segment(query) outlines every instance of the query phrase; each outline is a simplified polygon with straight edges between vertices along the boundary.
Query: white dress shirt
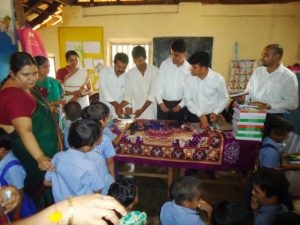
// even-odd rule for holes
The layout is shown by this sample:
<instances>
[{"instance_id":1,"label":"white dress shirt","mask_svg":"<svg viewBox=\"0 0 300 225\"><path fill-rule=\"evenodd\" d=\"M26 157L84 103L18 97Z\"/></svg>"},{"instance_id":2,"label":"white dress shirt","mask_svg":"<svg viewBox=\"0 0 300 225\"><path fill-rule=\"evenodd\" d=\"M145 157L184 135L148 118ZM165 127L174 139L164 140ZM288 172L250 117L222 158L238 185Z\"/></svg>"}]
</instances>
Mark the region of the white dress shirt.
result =
<instances>
[{"instance_id":1,"label":"white dress shirt","mask_svg":"<svg viewBox=\"0 0 300 225\"><path fill-rule=\"evenodd\" d=\"M217 114L221 113L226 106L228 99L228 95L224 78L219 74L209 69L208 73L203 80L196 76L188 76L185 81L184 100L189 111L199 117L202 115L213 113Z\"/></svg>"},{"instance_id":2,"label":"white dress shirt","mask_svg":"<svg viewBox=\"0 0 300 225\"><path fill-rule=\"evenodd\" d=\"M246 90L249 94L246 99L246 101L257 102L261 102L269 104L271 108L270 112L277 113L282 113L288 110L292 110L298 107L298 84L296 76L292 71L285 67L281 64L274 72L270 73L268 72L266 67L258 67L253 73L247 85Z\"/></svg>"},{"instance_id":3,"label":"white dress shirt","mask_svg":"<svg viewBox=\"0 0 300 225\"><path fill-rule=\"evenodd\" d=\"M173 62L171 58L168 59L164 61L163 61L159 69L159 83L158 87L157 100L158 104L161 104L163 99L167 100L168 101L175 101L182 100L184 95L184 81L187 76L191 76L190 73L190 64L185 60L183 64L181 66L177 67ZM179 105L180 105L182 109L185 105L184 101L181 101Z\"/></svg>"},{"instance_id":4,"label":"white dress shirt","mask_svg":"<svg viewBox=\"0 0 300 225\"><path fill-rule=\"evenodd\" d=\"M142 107L147 100L151 101L152 103L141 115L138 119L156 119L156 109L157 109L155 96L157 92L158 74L158 68L152 65L148 64L144 75L141 74L139 70L135 67L128 71L126 75L125 82L125 95L124 99L131 104L134 112Z\"/></svg>"},{"instance_id":5,"label":"white dress shirt","mask_svg":"<svg viewBox=\"0 0 300 225\"><path fill-rule=\"evenodd\" d=\"M117 113L116 115L115 108L109 103L115 101L119 103L121 103L124 99L124 91L125 77L125 73L122 74L118 77L115 73L113 65L112 67L108 67L101 70L100 73L99 81L100 83L99 88L100 86L99 92L100 102L102 102L109 106L111 115L114 117L112 118L117 118Z\"/></svg>"}]
</instances>

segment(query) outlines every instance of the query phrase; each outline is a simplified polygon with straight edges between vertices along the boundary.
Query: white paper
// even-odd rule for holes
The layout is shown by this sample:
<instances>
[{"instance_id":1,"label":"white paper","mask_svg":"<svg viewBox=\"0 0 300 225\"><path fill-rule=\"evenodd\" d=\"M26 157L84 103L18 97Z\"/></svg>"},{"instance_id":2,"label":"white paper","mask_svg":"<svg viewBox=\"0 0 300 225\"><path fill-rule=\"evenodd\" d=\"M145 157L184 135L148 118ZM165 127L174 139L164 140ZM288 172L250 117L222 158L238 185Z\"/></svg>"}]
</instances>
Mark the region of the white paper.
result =
<instances>
[{"instance_id":1,"label":"white paper","mask_svg":"<svg viewBox=\"0 0 300 225\"><path fill-rule=\"evenodd\" d=\"M70 42L66 42L66 51L73 50L81 52L82 50L82 42L76 41L71 42L70 40Z\"/></svg>"},{"instance_id":2,"label":"white paper","mask_svg":"<svg viewBox=\"0 0 300 225\"><path fill-rule=\"evenodd\" d=\"M92 69L93 67L93 62L92 58L86 58L82 61L84 61L84 65L85 69Z\"/></svg>"},{"instance_id":3,"label":"white paper","mask_svg":"<svg viewBox=\"0 0 300 225\"><path fill-rule=\"evenodd\" d=\"M83 42L83 53L88 54L92 53L93 54L98 54L102 53L100 51L100 42Z\"/></svg>"}]
</instances>

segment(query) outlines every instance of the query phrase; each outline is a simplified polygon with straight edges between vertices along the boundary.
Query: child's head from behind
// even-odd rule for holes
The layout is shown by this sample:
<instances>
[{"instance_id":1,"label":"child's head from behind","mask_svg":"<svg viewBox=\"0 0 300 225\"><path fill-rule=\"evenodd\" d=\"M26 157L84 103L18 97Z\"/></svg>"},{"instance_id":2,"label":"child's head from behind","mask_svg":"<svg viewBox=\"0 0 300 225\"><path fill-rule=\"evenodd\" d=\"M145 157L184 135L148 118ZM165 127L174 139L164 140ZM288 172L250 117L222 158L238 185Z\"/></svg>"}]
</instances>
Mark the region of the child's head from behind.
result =
<instances>
[{"instance_id":1,"label":"child's head from behind","mask_svg":"<svg viewBox=\"0 0 300 225\"><path fill-rule=\"evenodd\" d=\"M277 115L270 115L270 117L266 122L264 130L264 136L267 136L274 140L276 142L280 143L284 141L288 136L289 133L293 130L293 126L292 125L288 120L281 116Z\"/></svg>"},{"instance_id":2,"label":"child's head from behind","mask_svg":"<svg viewBox=\"0 0 300 225\"><path fill-rule=\"evenodd\" d=\"M81 118L82 111L81 106L77 101L69 101L64 107L64 112L67 118L68 119L72 121L74 121L80 118Z\"/></svg>"},{"instance_id":3,"label":"child's head from behind","mask_svg":"<svg viewBox=\"0 0 300 225\"><path fill-rule=\"evenodd\" d=\"M96 102L87 107L85 107L82 114L83 118L96 120L101 122L102 126L106 126L108 122L110 113L109 107L105 104L101 102Z\"/></svg>"},{"instance_id":4,"label":"child's head from behind","mask_svg":"<svg viewBox=\"0 0 300 225\"><path fill-rule=\"evenodd\" d=\"M93 120L86 119L82 119L76 121L72 123L70 128L68 137L68 141L71 147L75 149L80 149L85 152L91 151L97 144L101 142L102 132L101 126L97 121Z\"/></svg>"},{"instance_id":5,"label":"child's head from behind","mask_svg":"<svg viewBox=\"0 0 300 225\"><path fill-rule=\"evenodd\" d=\"M121 180L116 182L112 184L111 185L108 191L108 195L112 196L113 197L118 201L125 207L126 207L128 211L130 211L134 205L138 203L138 189L137 187L132 180L127 179L123 179Z\"/></svg>"},{"instance_id":6,"label":"child's head from behind","mask_svg":"<svg viewBox=\"0 0 300 225\"><path fill-rule=\"evenodd\" d=\"M186 207L195 209L198 207L199 201L202 197L203 193L203 190L202 185L199 179L191 176L186 176L180 178L173 183L172 189L171 191L172 197L177 205L180 205Z\"/></svg>"},{"instance_id":7,"label":"child's head from behind","mask_svg":"<svg viewBox=\"0 0 300 225\"><path fill-rule=\"evenodd\" d=\"M8 134L1 128L0 129L0 159L1 159L7 154L11 147L10 142L10 138Z\"/></svg>"},{"instance_id":8,"label":"child's head from behind","mask_svg":"<svg viewBox=\"0 0 300 225\"><path fill-rule=\"evenodd\" d=\"M211 220L211 224L214 225L252 225L253 223L253 214L251 210L246 206L242 204L235 203L226 201L221 201L214 206L212 213Z\"/></svg>"},{"instance_id":9,"label":"child's head from behind","mask_svg":"<svg viewBox=\"0 0 300 225\"><path fill-rule=\"evenodd\" d=\"M253 180L253 184L252 195L257 200L259 204L264 205L268 205L280 203L284 202L288 194L288 191L289 183L285 177L284 174L279 171L273 170L275 169L266 168L262 168L254 174Z\"/></svg>"}]
</instances>

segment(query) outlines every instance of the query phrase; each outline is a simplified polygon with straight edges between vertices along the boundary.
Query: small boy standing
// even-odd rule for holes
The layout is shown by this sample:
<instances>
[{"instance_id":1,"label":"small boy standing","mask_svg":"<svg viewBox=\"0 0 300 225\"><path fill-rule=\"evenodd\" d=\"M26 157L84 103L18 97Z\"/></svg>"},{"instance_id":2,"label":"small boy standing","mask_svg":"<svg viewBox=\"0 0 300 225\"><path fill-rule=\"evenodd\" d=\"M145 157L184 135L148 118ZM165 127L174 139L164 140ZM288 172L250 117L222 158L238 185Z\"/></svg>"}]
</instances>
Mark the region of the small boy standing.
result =
<instances>
[{"instance_id":1,"label":"small boy standing","mask_svg":"<svg viewBox=\"0 0 300 225\"><path fill-rule=\"evenodd\" d=\"M265 123L264 138L262 143L262 147L260 151L259 156L260 167L273 168L279 168L281 165L281 156L282 150L283 144L282 146L283 141L287 138L289 134L293 129L293 127L288 120L281 116L276 115L272 115L269 120Z\"/></svg>"},{"instance_id":2,"label":"small boy standing","mask_svg":"<svg viewBox=\"0 0 300 225\"><path fill-rule=\"evenodd\" d=\"M254 213L254 225L271 225L278 214L287 211L287 208L282 204L287 198L288 194L288 190L289 184L284 175L280 172L273 169L266 168L262 168L254 174L253 181L253 185L251 201L251 207Z\"/></svg>"},{"instance_id":3,"label":"small boy standing","mask_svg":"<svg viewBox=\"0 0 300 225\"><path fill-rule=\"evenodd\" d=\"M9 135L2 129L0 127L0 182L1 186L11 185L16 187L21 197L20 203L15 210L12 215L10 215L11 219L14 220L21 218L24 218L31 215L36 214L37 210L32 200L23 191L24 184L24 180L26 176L26 172L17 158L16 158L11 150Z\"/></svg>"},{"instance_id":4,"label":"small boy standing","mask_svg":"<svg viewBox=\"0 0 300 225\"><path fill-rule=\"evenodd\" d=\"M171 193L172 193L173 201L170 201L163 204L160 215L160 220L162 225L205 225L201 218L199 214L198 209L205 210L208 214L209 219L212 209L212 208L206 201L202 200L203 190L200 180L194 177L190 176L181 177L181 178L174 182Z\"/></svg>"},{"instance_id":5,"label":"small boy standing","mask_svg":"<svg viewBox=\"0 0 300 225\"><path fill-rule=\"evenodd\" d=\"M115 175L115 167L113 158L116 154L116 152L112 144L116 145L120 143L121 139L125 132L129 129L130 125L126 125L119 135L116 135L110 131L111 130L107 127L109 120L110 116L110 112L108 106L107 107L104 103L98 102L96 102L85 108L84 109L82 115L83 118L96 120L97 121L102 125L103 129L103 137L101 142L94 150L95 152L99 152L106 159L107 165L109 172L114 179Z\"/></svg>"},{"instance_id":6,"label":"small boy standing","mask_svg":"<svg viewBox=\"0 0 300 225\"><path fill-rule=\"evenodd\" d=\"M83 120L78 120L71 124L68 139L71 147L66 151L57 153L51 161L55 167L55 171L53 172L47 171L44 181L44 186L52 186L52 191L55 202L63 200L71 196L76 196L93 193L100 193L104 187L103 174L99 174L99 169L95 163L89 159L87 153L93 150L96 145L98 145L101 140L102 134L100 124L93 120L81 119Z\"/></svg>"},{"instance_id":7,"label":"small boy standing","mask_svg":"<svg viewBox=\"0 0 300 225\"><path fill-rule=\"evenodd\" d=\"M68 135L71 124L71 123L76 121L77 120L81 119L81 115L82 111L81 106L77 101L69 101L63 108L65 116L64 121L64 145L65 149L68 149L70 146L68 140Z\"/></svg>"}]
</instances>

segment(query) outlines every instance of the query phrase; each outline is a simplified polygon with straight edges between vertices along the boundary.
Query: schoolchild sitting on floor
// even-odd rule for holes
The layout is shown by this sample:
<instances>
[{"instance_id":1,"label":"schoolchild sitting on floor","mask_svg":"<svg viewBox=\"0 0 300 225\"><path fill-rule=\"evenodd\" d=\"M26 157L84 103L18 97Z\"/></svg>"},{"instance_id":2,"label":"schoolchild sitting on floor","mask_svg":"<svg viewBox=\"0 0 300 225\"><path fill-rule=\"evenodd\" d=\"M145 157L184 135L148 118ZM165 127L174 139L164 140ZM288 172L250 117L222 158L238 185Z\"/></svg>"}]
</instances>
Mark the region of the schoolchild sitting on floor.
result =
<instances>
[{"instance_id":1,"label":"schoolchild sitting on floor","mask_svg":"<svg viewBox=\"0 0 300 225\"><path fill-rule=\"evenodd\" d=\"M111 185L107 194L113 197L124 206L128 213L125 218L122 219L119 224L128 224L142 225L146 224L147 220L147 216L146 213L138 211L131 211L134 206L138 203L138 188L131 179L123 179L121 180L116 182L112 184Z\"/></svg>"},{"instance_id":2,"label":"schoolchild sitting on floor","mask_svg":"<svg viewBox=\"0 0 300 225\"><path fill-rule=\"evenodd\" d=\"M44 186L52 186L52 191L55 202L57 202L66 199L71 196L76 196L94 193L100 193L105 186L104 182L102 178L103 175L99 173L99 169L95 163L89 159L87 153L93 150L98 143L101 141L102 133L100 124L93 120L81 119L72 123L69 132L68 140L70 144L70 148L66 151L57 153L51 161L55 167L55 171L51 172L47 171L44 181Z\"/></svg>"},{"instance_id":3,"label":"schoolchild sitting on floor","mask_svg":"<svg viewBox=\"0 0 300 225\"><path fill-rule=\"evenodd\" d=\"M160 216L160 220L162 225L202 225L206 224L201 220L198 209L207 211L209 217L212 210L212 207L206 202L202 199L203 195L203 188L199 179L191 176L187 176L179 178L173 185L171 193L172 195L173 201L171 201L164 203L161 209Z\"/></svg>"},{"instance_id":4,"label":"schoolchild sitting on floor","mask_svg":"<svg viewBox=\"0 0 300 225\"><path fill-rule=\"evenodd\" d=\"M279 168L281 165L281 156L283 144L282 144L284 140L288 137L289 133L293 130L293 127L288 120L281 116L276 115L272 115L268 121L266 122L264 130L264 137L259 155L259 159L260 167L273 168Z\"/></svg>"},{"instance_id":5,"label":"schoolchild sitting on floor","mask_svg":"<svg viewBox=\"0 0 300 225\"><path fill-rule=\"evenodd\" d=\"M278 214L287 211L287 208L283 204L287 198L288 194L288 189L289 183L281 172L273 169L267 168L262 168L254 174L253 181L253 185L251 201L251 207L254 213L254 225L271 225Z\"/></svg>"},{"instance_id":6,"label":"schoolchild sitting on floor","mask_svg":"<svg viewBox=\"0 0 300 225\"><path fill-rule=\"evenodd\" d=\"M24 218L31 215L36 214L37 210L31 198L27 194L23 192L24 182L25 176L26 178L26 173L23 167L19 161L14 155L10 149L11 147L9 135L2 129L0 127L0 186L6 186L10 185L16 187L21 197L20 202L16 209L12 213L8 214L11 220L15 220L20 218Z\"/></svg>"},{"instance_id":7,"label":"schoolchild sitting on floor","mask_svg":"<svg viewBox=\"0 0 300 225\"><path fill-rule=\"evenodd\" d=\"M211 221L211 225L253 225L254 220L252 211L245 205L240 203L236 203L227 201L222 201L214 205L210 221Z\"/></svg>"},{"instance_id":8,"label":"schoolchild sitting on floor","mask_svg":"<svg viewBox=\"0 0 300 225\"><path fill-rule=\"evenodd\" d=\"M64 106L63 110L65 115L64 120L64 145L65 149L68 149L70 146L68 140L68 135L71 124L73 122L77 120L81 119L82 109L81 110L81 105L76 101L70 101Z\"/></svg>"},{"instance_id":9,"label":"schoolchild sitting on floor","mask_svg":"<svg viewBox=\"0 0 300 225\"><path fill-rule=\"evenodd\" d=\"M110 131L110 130L107 126L109 121L110 115L109 108L105 104L100 102L96 102L85 108L84 109L82 115L83 118L92 119L97 121L102 125L103 129L103 138L101 143L93 150L99 152L103 155L106 160L108 169L112 177L115 177L115 169L113 157L114 157L116 153L114 148L112 144L116 145L120 143L121 139L125 132L129 129L130 125L130 124L126 125L119 135L116 135Z\"/></svg>"}]
</instances>

